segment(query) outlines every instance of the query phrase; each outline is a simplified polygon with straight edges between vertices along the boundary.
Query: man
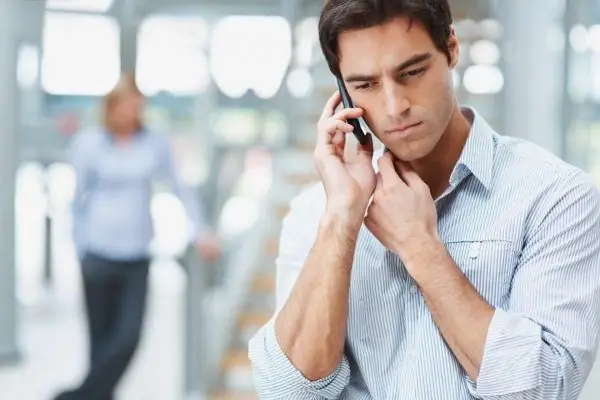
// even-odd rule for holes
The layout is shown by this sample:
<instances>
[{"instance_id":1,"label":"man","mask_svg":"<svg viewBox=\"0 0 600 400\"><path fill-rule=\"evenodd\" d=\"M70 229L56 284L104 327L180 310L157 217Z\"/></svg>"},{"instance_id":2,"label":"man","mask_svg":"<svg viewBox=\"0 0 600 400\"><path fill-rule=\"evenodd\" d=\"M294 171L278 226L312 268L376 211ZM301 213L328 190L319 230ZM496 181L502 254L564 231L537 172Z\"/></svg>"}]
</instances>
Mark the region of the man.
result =
<instances>
[{"instance_id":1,"label":"man","mask_svg":"<svg viewBox=\"0 0 600 400\"><path fill-rule=\"evenodd\" d=\"M335 112L340 97L336 93L323 109L314 156L323 185L296 199L284 223L277 266L277 315L251 339L249 353L253 363L256 387L262 399L416 399L554 400L577 398L595 359L600 325L600 203L598 192L585 174L531 143L496 134L473 109L459 107L454 93L451 72L460 55L447 0L331 0L324 6L319 25L321 45L332 72L343 79L358 108ZM344 120L362 115L388 151L377 160L378 173L372 167L372 145L360 146L354 162L340 156L350 127ZM306 222L319 206L319 192L324 196L321 217L315 227Z\"/></svg>"}]
</instances>

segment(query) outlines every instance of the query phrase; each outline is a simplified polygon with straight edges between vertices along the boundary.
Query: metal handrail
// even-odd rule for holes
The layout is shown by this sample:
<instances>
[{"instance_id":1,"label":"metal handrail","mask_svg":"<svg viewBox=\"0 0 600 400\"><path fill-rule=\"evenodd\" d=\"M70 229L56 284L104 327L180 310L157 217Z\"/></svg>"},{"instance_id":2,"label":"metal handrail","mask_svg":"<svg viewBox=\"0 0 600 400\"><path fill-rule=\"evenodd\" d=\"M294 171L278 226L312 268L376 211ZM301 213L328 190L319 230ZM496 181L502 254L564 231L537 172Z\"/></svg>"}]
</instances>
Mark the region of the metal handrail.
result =
<instances>
[{"instance_id":1,"label":"metal handrail","mask_svg":"<svg viewBox=\"0 0 600 400\"><path fill-rule=\"evenodd\" d=\"M263 207L254 225L236 240L229 244L220 265L207 265L197 254L194 249L188 249L182 262L187 271L187 280L185 320L185 399L205 399L218 382L221 362L233 338L236 319L243 306L252 279L262 254L261 244L264 239L267 227L265 223L266 207ZM224 275L217 286L210 286L209 271L213 268L223 269Z\"/></svg>"}]
</instances>

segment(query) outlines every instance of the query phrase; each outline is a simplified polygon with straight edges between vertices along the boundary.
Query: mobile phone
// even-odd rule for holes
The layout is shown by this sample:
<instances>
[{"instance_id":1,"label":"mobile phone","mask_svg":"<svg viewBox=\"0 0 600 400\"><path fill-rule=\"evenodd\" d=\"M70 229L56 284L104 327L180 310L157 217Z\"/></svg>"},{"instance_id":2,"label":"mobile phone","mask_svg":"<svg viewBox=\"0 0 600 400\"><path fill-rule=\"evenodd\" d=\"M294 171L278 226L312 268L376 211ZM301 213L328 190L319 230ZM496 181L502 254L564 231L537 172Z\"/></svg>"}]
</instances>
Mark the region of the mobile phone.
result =
<instances>
[{"instance_id":1,"label":"mobile phone","mask_svg":"<svg viewBox=\"0 0 600 400\"><path fill-rule=\"evenodd\" d=\"M347 122L353 126L353 133L361 145L367 144L369 140L368 133L365 133L361 126L359 119L355 118L348 118ZM348 93L344 83L340 78L336 78L338 87L341 97L342 103L345 108L354 108L355 106L353 102Z\"/></svg>"}]
</instances>

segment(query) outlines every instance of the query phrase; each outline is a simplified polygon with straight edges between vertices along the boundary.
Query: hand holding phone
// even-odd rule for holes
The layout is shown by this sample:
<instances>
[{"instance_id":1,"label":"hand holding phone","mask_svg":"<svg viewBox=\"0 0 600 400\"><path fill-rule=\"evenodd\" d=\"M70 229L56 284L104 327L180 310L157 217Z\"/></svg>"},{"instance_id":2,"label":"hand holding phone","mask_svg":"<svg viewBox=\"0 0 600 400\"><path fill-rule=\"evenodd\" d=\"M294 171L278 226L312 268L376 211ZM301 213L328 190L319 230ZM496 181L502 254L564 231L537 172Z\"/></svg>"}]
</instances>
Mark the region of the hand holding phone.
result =
<instances>
[{"instance_id":1,"label":"hand holding phone","mask_svg":"<svg viewBox=\"0 0 600 400\"><path fill-rule=\"evenodd\" d=\"M348 118L347 123L354 127L353 133L361 145L366 145L370 139L367 132L366 134L361 127L359 119L355 118ZM343 82L340 78L336 78L338 87L344 108L354 108L355 106L349 95L345 86Z\"/></svg>"},{"instance_id":2,"label":"hand holding phone","mask_svg":"<svg viewBox=\"0 0 600 400\"><path fill-rule=\"evenodd\" d=\"M317 139L313 157L327 197L327 202L329 210L338 210L336 215L357 222L362 221L367 206L376 184L376 177L372 162L373 154L373 142L370 135L366 136L367 141L365 145L357 144L354 151L346 146L347 140L347 134L353 132L354 128L348 121L352 119L356 120L362 116L362 108L343 108L336 111L341 100L340 93L336 91L330 98L325 105L317 126Z\"/></svg>"}]
</instances>

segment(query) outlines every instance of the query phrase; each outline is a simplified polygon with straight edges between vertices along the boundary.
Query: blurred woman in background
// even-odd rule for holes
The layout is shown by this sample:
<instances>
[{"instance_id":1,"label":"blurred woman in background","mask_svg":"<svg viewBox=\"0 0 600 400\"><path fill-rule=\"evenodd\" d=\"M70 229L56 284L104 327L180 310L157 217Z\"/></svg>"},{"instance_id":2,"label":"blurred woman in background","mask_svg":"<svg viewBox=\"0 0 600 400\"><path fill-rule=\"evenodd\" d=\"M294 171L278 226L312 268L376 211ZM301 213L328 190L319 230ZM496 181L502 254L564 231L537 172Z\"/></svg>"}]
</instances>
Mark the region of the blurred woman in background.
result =
<instances>
[{"instance_id":1,"label":"blurred woman in background","mask_svg":"<svg viewBox=\"0 0 600 400\"><path fill-rule=\"evenodd\" d=\"M113 400L116 386L130 363L138 345L144 315L148 285L148 272L151 259L149 245L154 235L150 210L153 183L159 178L168 181L183 203L190 218L192 239L203 258L211 262L219 256L218 241L209 231L203 218L199 202L185 190L176 172L168 139L146 129L142 122L144 99L132 75L123 75L116 87L105 97L103 107L103 126L78 133L73 139L70 148L70 160L76 172L76 192L73 205L74 241L80 258L90 340L90 368L79 388L59 394L56 400Z\"/></svg>"}]
</instances>

